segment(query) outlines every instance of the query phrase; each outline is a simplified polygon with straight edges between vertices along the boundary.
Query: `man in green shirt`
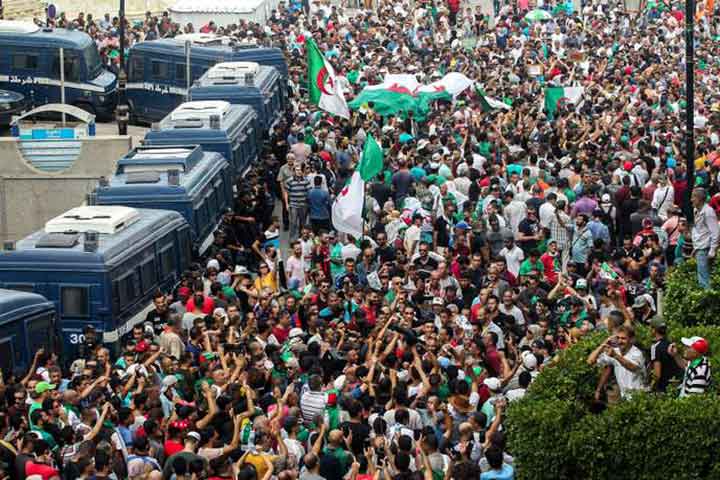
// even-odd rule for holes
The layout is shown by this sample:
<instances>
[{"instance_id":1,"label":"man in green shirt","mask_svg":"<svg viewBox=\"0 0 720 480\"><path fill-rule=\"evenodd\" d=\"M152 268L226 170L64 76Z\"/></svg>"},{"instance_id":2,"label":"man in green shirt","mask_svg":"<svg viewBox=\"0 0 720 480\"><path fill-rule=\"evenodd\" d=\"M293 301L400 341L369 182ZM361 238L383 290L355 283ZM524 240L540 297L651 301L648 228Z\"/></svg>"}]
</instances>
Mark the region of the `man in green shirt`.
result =
<instances>
[{"instance_id":1,"label":"man in green shirt","mask_svg":"<svg viewBox=\"0 0 720 480\"><path fill-rule=\"evenodd\" d=\"M528 252L528 257L521 263L519 271L519 276L528 276L531 272L536 271L540 274L544 274L544 266L540 259L539 250L533 249Z\"/></svg>"},{"instance_id":2,"label":"man in green shirt","mask_svg":"<svg viewBox=\"0 0 720 480\"><path fill-rule=\"evenodd\" d=\"M32 421L32 415L35 410L42 409L42 405L45 399L49 398L51 391L55 389L56 385L50 383L45 381L42 381L37 383L35 387L35 391L36 395L33 402L30 406L28 412L28 418L29 418L31 427L35 426Z\"/></svg>"},{"instance_id":3,"label":"man in green shirt","mask_svg":"<svg viewBox=\"0 0 720 480\"><path fill-rule=\"evenodd\" d=\"M346 451L345 439L341 430L332 430L328 437L328 444L323 451L323 454L335 457L341 465L342 473L344 476L348 471L352 462L352 458L347 449Z\"/></svg>"},{"instance_id":4,"label":"man in green shirt","mask_svg":"<svg viewBox=\"0 0 720 480\"><path fill-rule=\"evenodd\" d=\"M335 279L344 273L345 270L342 255L342 244L338 242L335 232L329 232L328 237L330 248L330 273L334 284Z\"/></svg>"}]
</instances>

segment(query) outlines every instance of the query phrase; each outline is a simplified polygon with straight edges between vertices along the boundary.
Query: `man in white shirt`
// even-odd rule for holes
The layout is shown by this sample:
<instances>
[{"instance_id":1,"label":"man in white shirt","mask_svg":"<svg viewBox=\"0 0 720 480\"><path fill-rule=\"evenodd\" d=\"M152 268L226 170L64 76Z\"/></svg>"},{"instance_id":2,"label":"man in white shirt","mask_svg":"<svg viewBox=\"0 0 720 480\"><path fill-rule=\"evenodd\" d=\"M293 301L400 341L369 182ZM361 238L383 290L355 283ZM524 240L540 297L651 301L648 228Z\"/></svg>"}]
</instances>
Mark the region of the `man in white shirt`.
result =
<instances>
[{"instance_id":1,"label":"man in white shirt","mask_svg":"<svg viewBox=\"0 0 720 480\"><path fill-rule=\"evenodd\" d=\"M659 217L664 221L668 219L668 212L674 203L674 187L668 183L666 175L659 175L657 181L658 181L658 185L653 194L653 198L651 204L652 208L656 210Z\"/></svg>"},{"instance_id":2,"label":"man in white shirt","mask_svg":"<svg viewBox=\"0 0 720 480\"><path fill-rule=\"evenodd\" d=\"M421 232L421 227L423 219L422 215L416 212L413 216L413 223L406 230L404 236L404 245L406 253L409 255L416 253L420 238Z\"/></svg>"},{"instance_id":3,"label":"man in white shirt","mask_svg":"<svg viewBox=\"0 0 720 480\"><path fill-rule=\"evenodd\" d=\"M553 192L546 194L545 200L547 200L540 206L538 211L539 219L540 223L543 228L549 228L551 220L554 218L556 208L557 194Z\"/></svg>"},{"instance_id":4,"label":"man in white shirt","mask_svg":"<svg viewBox=\"0 0 720 480\"><path fill-rule=\"evenodd\" d=\"M503 213L507 220L508 229L509 227L515 235L518 231L518 226L525 217L527 212L527 204L516 199L514 193L511 191L506 191L503 196L503 200L504 204L503 209Z\"/></svg>"},{"instance_id":5,"label":"man in white shirt","mask_svg":"<svg viewBox=\"0 0 720 480\"><path fill-rule=\"evenodd\" d=\"M524 259L524 252L515 244L514 239L510 234L504 239L505 246L499 253L500 257L505 257L508 271L516 277L518 276L521 263Z\"/></svg>"},{"instance_id":6,"label":"man in white shirt","mask_svg":"<svg viewBox=\"0 0 720 480\"><path fill-rule=\"evenodd\" d=\"M302 289L305 284L305 262L302 253L302 247L299 240L295 240L292 244L293 254L286 260L285 268L288 284L297 282L297 289Z\"/></svg>"},{"instance_id":7,"label":"man in white shirt","mask_svg":"<svg viewBox=\"0 0 720 480\"><path fill-rule=\"evenodd\" d=\"M611 336L590 354L587 361L590 365L600 364L606 368L601 377L594 397L599 400L602 390L608 380L611 367L620 389L620 396L626 399L630 397L633 392L647 390L645 370L645 363L643 353L633 344L635 335L632 326L621 325L616 331L615 335Z\"/></svg>"}]
</instances>

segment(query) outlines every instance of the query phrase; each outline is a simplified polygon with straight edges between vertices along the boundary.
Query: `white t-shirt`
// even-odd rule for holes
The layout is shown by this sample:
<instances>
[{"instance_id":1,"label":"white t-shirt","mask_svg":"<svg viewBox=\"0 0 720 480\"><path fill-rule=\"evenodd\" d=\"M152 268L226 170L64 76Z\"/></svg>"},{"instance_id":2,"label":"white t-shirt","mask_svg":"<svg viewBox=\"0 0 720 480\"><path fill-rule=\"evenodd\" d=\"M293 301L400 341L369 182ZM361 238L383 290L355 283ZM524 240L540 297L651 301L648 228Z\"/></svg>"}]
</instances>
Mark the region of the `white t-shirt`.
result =
<instances>
[{"instance_id":1,"label":"white t-shirt","mask_svg":"<svg viewBox=\"0 0 720 480\"><path fill-rule=\"evenodd\" d=\"M516 325L525 325L525 319L521 309L519 309L516 305L512 305L509 309L503 304L505 303L500 303L498 307L499 311L506 315L512 316L514 318Z\"/></svg>"},{"instance_id":2,"label":"white t-shirt","mask_svg":"<svg viewBox=\"0 0 720 480\"><path fill-rule=\"evenodd\" d=\"M634 344L623 357L630 362L640 367L640 368L634 371L629 370L622 365L618 359L610 357L603 351L598 360L598 364L612 366L618 384L622 398L629 398L633 391L648 389L645 383L645 362L643 353ZM622 355L619 348L615 346L614 350L618 355Z\"/></svg>"},{"instance_id":3,"label":"white t-shirt","mask_svg":"<svg viewBox=\"0 0 720 480\"><path fill-rule=\"evenodd\" d=\"M287 259L285 263L285 268L288 275L288 280L296 279L299 283L299 288L304 287L305 279L305 262L303 258L297 258L294 254Z\"/></svg>"},{"instance_id":4,"label":"white t-shirt","mask_svg":"<svg viewBox=\"0 0 720 480\"><path fill-rule=\"evenodd\" d=\"M499 253L499 255L505 257L508 271L516 277L518 276L521 263L524 259L524 252L517 245L513 245L513 249L509 250L505 246Z\"/></svg>"},{"instance_id":5,"label":"white t-shirt","mask_svg":"<svg viewBox=\"0 0 720 480\"><path fill-rule=\"evenodd\" d=\"M414 254L418 247L421 234L421 229L413 224L405 230L404 239L404 244L406 251L410 254ZM413 249L412 253L410 250L411 246Z\"/></svg>"}]
</instances>

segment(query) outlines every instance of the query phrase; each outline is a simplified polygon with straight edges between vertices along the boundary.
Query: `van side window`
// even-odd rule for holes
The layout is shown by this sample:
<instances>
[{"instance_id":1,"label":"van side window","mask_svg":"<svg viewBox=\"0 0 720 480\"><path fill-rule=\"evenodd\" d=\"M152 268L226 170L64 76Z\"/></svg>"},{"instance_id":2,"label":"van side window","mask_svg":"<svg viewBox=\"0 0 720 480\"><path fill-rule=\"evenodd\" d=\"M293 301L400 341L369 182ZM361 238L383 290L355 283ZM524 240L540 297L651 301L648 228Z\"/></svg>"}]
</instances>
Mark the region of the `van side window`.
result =
<instances>
[{"instance_id":1,"label":"van side window","mask_svg":"<svg viewBox=\"0 0 720 480\"><path fill-rule=\"evenodd\" d=\"M143 81L144 77L144 58L141 56L134 56L130 63L130 73L129 78L133 81Z\"/></svg>"},{"instance_id":2,"label":"van side window","mask_svg":"<svg viewBox=\"0 0 720 480\"><path fill-rule=\"evenodd\" d=\"M184 64L175 64L175 80L178 82L185 81L186 77L186 65Z\"/></svg>"},{"instance_id":3,"label":"van side window","mask_svg":"<svg viewBox=\"0 0 720 480\"><path fill-rule=\"evenodd\" d=\"M169 78L169 64L165 62L153 61L151 62L152 68L152 74L153 80L161 80Z\"/></svg>"},{"instance_id":4,"label":"van side window","mask_svg":"<svg viewBox=\"0 0 720 480\"><path fill-rule=\"evenodd\" d=\"M89 291L88 287L76 287L61 287L61 317L89 317Z\"/></svg>"},{"instance_id":5,"label":"van side window","mask_svg":"<svg viewBox=\"0 0 720 480\"><path fill-rule=\"evenodd\" d=\"M64 76L65 80L75 82L80 81L81 77L81 60L79 56L65 50L64 55ZM51 72L54 78L61 78L59 66L60 59L59 52L53 59Z\"/></svg>"},{"instance_id":6,"label":"van side window","mask_svg":"<svg viewBox=\"0 0 720 480\"><path fill-rule=\"evenodd\" d=\"M13 55L12 61L13 69L29 70L33 70L37 69L38 65L38 57L35 55L28 55L20 54L18 55Z\"/></svg>"}]
</instances>

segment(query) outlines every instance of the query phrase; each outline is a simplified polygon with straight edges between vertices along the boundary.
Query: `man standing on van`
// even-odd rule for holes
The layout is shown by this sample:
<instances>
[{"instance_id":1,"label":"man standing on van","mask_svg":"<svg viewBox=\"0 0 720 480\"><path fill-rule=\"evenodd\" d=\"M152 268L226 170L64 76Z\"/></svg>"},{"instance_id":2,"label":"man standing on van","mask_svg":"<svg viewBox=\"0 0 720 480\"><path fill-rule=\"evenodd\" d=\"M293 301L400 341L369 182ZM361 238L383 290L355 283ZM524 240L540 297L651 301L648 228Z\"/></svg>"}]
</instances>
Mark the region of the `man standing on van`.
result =
<instances>
[{"instance_id":1,"label":"man standing on van","mask_svg":"<svg viewBox=\"0 0 720 480\"><path fill-rule=\"evenodd\" d=\"M304 175L300 165L295 165L293 177L288 180L285 185L284 196L284 202L289 212L290 230L289 235L291 240L297 239L301 228L306 222L308 206L308 194L310 190L310 183Z\"/></svg>"}]
</instances>

